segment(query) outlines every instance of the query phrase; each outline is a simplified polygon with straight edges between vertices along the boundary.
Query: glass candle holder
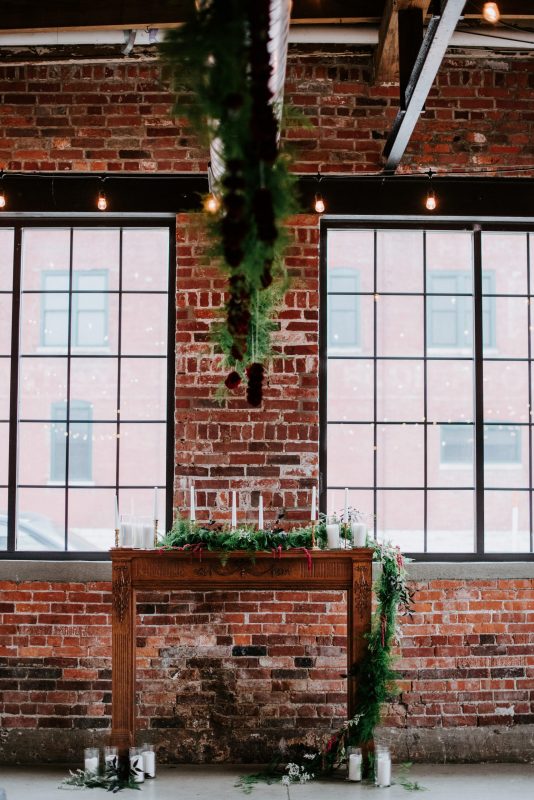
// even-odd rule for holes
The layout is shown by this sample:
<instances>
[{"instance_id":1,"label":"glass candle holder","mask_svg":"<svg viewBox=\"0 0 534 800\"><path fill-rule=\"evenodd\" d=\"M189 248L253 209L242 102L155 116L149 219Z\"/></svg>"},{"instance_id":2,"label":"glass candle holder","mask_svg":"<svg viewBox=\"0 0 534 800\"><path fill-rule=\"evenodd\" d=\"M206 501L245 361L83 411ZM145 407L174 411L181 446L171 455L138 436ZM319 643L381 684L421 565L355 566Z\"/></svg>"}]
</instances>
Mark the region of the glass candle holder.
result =
<instances>
[{"instance_id":1,"label":"glass candle holder","mask_svg":"<svg viewBox=\"0 0 534 800\"><path fill-rule=\"evenodd\" d=\"M106 770L110 769L115 770L118 768L118 748L115 746L105 746L104 749L104 764Z\"/></svg>"},{"instance_id":2,"label":"glass candle holder","mask_svg":"<svg viewBox=\"0 0 534 800\"><path fill-rule=\"evenodd\" d=\"M381 787L387 787L391 785L391 757L389 748L382 746L377 746L375 749L375 785Z\"/></svg>"},{"instance_id":3,"label":"glass candle holder","mask_svg":"<svg viewBox=\"0 0 534 800\"><path fill-rule=\"evenodd\" d=\"M98 748L91 747L84 749L84 771L88 773L94 774L98 774L99 768L99 752Z\"/></svg>"},{"instance_id":4,"label":"glass candle holder","mask_svg":"<svg viewBox=\"0 0 534 800\"><path fill-rule=\"evenodd\" d=\"M131 747L129 750L130 774L135 783L140 783L144 782L145 778L143 764L143 758L141 749L137 747Z\"/></svg>"},{"instance_id":5,"label":"glass candle holder","mask_svg":"<svg viewBox=\"0 0 534 800\"><path fill-rule=\"evenodd\" d=\"M144 768L145 777L154 778L156 777L156 754L154 744L146 743L142 745L143 768Z\"/></svg>"}]
</instances>

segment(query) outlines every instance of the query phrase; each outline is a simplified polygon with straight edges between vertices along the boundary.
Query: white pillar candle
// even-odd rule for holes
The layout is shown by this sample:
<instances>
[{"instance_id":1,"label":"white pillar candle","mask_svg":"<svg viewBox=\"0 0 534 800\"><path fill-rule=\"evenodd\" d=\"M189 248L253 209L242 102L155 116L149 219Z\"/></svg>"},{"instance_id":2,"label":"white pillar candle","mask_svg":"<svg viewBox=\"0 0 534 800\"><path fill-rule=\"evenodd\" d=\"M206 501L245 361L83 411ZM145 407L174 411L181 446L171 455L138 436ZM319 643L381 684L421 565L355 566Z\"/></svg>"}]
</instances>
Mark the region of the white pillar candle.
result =
<instances>
[{"instance_id":1,"label":"white pillar candle","mask_svg":"<svg viewBox=\"0 0 534 800\"><path fill-rule=\"evenodd\" d=\"M376 769L375 785L386 787L391 785L391 757L389 752L387 749L381 750L381 749L376 752L375 771Z\"/></svg>"},{"instance_id":2,"label":"white pillar candle","mask_svg":"<svg viewBox=\"0 0 534 800\"><path fill-rule=\"evenodd\" d=\"M195 489L193 483L190 488L190 521L196 521L196 510L195 493Z\"/></svg>"},{"instance_id":3,"label":"white pillar candle","mask_svg":"<svg viewBox=\"0 0 534 800\"><path fill-rule=\"evenodd\" d=\"M106 746L104 749L104 759L106 770L112 769L116 769L118 765L118 748L114 746Z\"/></svg>"},{"instance_id":4,"label":"white pillar candle","mask_svg":"<svg viewBox=\"0 0 534 800\"><path fill-rule=\"evenodd\" d=\"M118 503L118 499L116 494L115 496L115 530L119 530L120 528L120 521Z\"/></svg>"},{"instance_id":5,"label":"white pillar candle","mask_svg":"<svg viewBox=\"0 0 534 800\"><path fill-rule=\"evenodd\" d=\"M156 774L156 755L154 749L152 745L143 745L142 752L143 763L143 767L145 775L151 778L155 778Z\"/></svg>"},{"instance_id":6,"label":"white pillar candle","mask_svg":"<svg viewBox=\"0 0 534 800\"><path fill-rule=\"evenodd\" d=\"M351 524L352 542L353 547L365 547L367 535L367 530L366 526L362 523L358 522L354 522Z\"/></svg>"},{"instance_id":7,"label":"white pillar candle","mask_svg":"<svg viewBox=\"0 0 534 800\"><path fill-rule=\"evenodd\" d=\"M258 516L258 528L261 532L262 531L264 527L263 501L263 497L260 493L259 499Z\"/></svg>"},{"instance_id":8,"label":"white pillar candle","mask_svg":"<svg viewBox=\"0 0 534 800\"><path fill-rule=\"evenodd\" d=\"M143 524L136 520L133 525L133 548L143 548L144 544L144 531Z\"/></svg>"},{"instance_id":9,"label":"white pillar candle","mask_svg":"<svg viewBox=\"0 0 534 800\"><path fill-rule=\"evenodd\" d=\"M312 490L311 513L311 520L312 522L316 521L317 517L317 498L316 487L317 486L313 485Z\"/></svg>"},{"instance_id":10,"label":"white pillar candle","mask_svg":"<svg viewBox=\"0 0 534 800\"><path fill-rule=\"evenodd\" d=\"M231 522L231 528L234 529L237 527L237 519L236 496L236 492L234 489L232 492L232 499Z\"/></svg>"},{"instance_id":11,"label":"white pillar candle","mask_svg":"<svg viewBox=\"0 0 534 800\"><path fill-rule=\"evenodd\" d=\"M348 488L345 488L344 493L344 514L343 521L346 525L349 521L348 516L348 504L349 492Z\"/></svg>"},{"instance_id":12,"label":"white pillar candle","mask_svg":"<svg viewBox=\"0 0 534 800\"><path fill-rule=\"evenodd\" d=\"M338 523L330 523L326 525L327 543L328 549L340 549L340 527Z\"/></svg>"},{"instance_id":13,"label":"white pillar candle","mask_svg":"<svg viewBox=\"0 0 534 800\"><path fill-rule=\"evenodd\" d=\"M348 780L353 781L360 782L362 779L362 756L361 752L359 753L350 753L349 759Z\"/></svg>"},{"instance_id":14,"label":"white pillar candle","mask_svg":"<svg viewBox=\"0 0 534 800\"><path fill-rule=\"evenodd\" d=\"M154 487L154 506L153 517L154 521L159 519L158 510L158 487Z\"/></svg>"},{"instance_id":15,"label":"white pillar candle","mask_svg":"<svg viewBox=\"0 0 534 800\"><path fill-rule=\"evenodd\" d=\"M84 771L93 774L98 774L99 766L99 752L97 748L85 748L84 753Z\"/></svg>"}]
</instances>

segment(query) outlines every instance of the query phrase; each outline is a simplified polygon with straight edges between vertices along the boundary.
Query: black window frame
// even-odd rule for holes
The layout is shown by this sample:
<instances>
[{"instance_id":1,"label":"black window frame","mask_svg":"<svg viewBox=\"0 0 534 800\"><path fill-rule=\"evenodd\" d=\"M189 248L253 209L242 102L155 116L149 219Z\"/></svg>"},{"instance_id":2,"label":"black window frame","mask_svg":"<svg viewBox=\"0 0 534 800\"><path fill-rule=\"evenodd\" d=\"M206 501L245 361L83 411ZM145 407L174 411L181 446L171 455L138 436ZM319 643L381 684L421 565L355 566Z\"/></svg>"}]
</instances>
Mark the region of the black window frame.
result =
<instances>
[{"instance_id":1,"label":"black window frame","mask_svg":"<svg viewBox=\"0 0 534 800\"><path fill-rule=\"evenodd\" d=\"M420 562L460 562L483 561L490 562L515 561L519 562L534 561L533 473L532 452L533 424L528 423L529 461L529 487L509 490L529 492L530 552L484 552L484 430L488 423L483 420L483 325L484 303L482 267L482 234L488 232L514 232L534 234L534 222L527 218L514 220L504 217L461 219L457 216L430 219L421 215L413 215L408 218L395 215L370 217L364 214L339 218L325 216L320 220L319 323L319 507L323 513L327 514L327 488L339 490L346 487L329 487L327 479L327 363L328 359L327 312L328 288L327 253L327 236L329 230L384 230L465 231L473 234L473 298L474 302L473 337L473 375L475 391L474 416L474 469L475 545L474 552L408 552L407 557ZM527 361L528 367L529 408L532 408L533 391L532 374L534 369L531 337L528 338L528 357L504 359L508 361ZM376 519L377 505L376 466L377 422L375 413L374 430L374 461L373 514ZM534 253L527 243L527 296L531 297L534 290L530 278L530 271L534 261ZM428 360L426 344L427 328L427 302L424 306L425 348L421 359L426 364ZM376 401L377 361L375 356L368 356L374 362L375 405ZM427 477L425 467L425 549L427 524L426 501ZM528 325L530 330L533 321L530 302L528 308ZM376 261L373 294L377 294ZM427 427L425 423L424 430L426 451ZM356 490L362 488L371 491L368 487L348 487ZM427 296L426 281L422 293Z\"/></svg>"},{"instance_id":2,"label":"black window frame","mask_svg":"<svg viewBox=\"0 0 534 800\"><path fill-rule=\"evenodd\" d=\"M168 318L167 335L166 450L165 474L166 478L165 504L166 518L169 523L173 518L174 463L175 391L176 269L176 214L164 213L137 214L133 216L122 214L104 216L90 213L82 216L47 214L36 217L30 214L2 215L0 219L0 227L14 229L13 274L11 291L7 294L12 293L10 402L9 413L7 550L0 550L0 560L101 561L110 561L109 551L82 551L56 550L46 551L16 550L16 510L17 478L18 423L18 396L20 353L19 334L22 290L21 281L22 253L22 233L24 228L133 228L167 228L169 233L168 290L167 314ZM120 418L116 421L118 434L120 431ZM118 473L115 477L115 490L118 484ZM65 548L67 545L67 525L65 535Z\"/></svg>"}]
</instances>

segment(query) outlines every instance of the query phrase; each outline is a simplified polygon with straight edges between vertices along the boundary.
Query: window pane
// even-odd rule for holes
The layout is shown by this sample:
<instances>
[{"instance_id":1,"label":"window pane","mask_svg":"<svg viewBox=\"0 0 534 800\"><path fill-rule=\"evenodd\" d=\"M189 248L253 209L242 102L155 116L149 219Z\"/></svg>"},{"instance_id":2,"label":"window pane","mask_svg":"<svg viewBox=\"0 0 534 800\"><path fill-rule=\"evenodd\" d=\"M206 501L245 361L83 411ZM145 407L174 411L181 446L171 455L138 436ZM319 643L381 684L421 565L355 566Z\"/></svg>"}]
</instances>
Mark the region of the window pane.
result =
<instances>
[{"instance_id":1,"label":"window pane","mask_svg":"<svg viewBox=\"0 0 534 800\"><path fill-rule=\"evenodd\" d=\"M9 423L0 422L0 485L7 485L8 481L8 474L9 432Z\"/></svg>"},{"instance_id":2,"label":"window pane","mask_svg":"<svg viewBox=\"0 0 534 800\"><path fill-rule=\"evenodd\" d=\"M485 484L486 488L511 487L529 487L529 439L527 426L501 425L484 425L484 450Z\"/></svg>"},{"instance_id":3,"label":"window pane","mask_svg":"<svg viewBox=\"0 0 534 800\"><path fill-rule=\"evenodd\" d=\"M123 289L142 291L153 290L166 291L168 284L169 234L168 229L164 229L127 229L123 231Z\"/></svg>"},{"instance_id":4,"label":"window pane","mask_svg":"<svg viewBox=\"0 0 534 800\"><path fill-rule=\"evenodd\" d=\"M422 421L424 416L424 373L423 362L417 361L392 361L384 360L377 362L377 418L382 421Z\"/></svg>"},{"instance_id":5,"label":"window pane","mask_svg":"<svg viewBox=\"0 0 534 800\"><path fill-rule=\"evenodd\" d=\"M122 350L123 354L140 355L144 354L159 355L165 355L167 346L167 304L168 300L166 295L124 295L122 309Z\"/></svg>"},{"instance_id":6,"label":"window pane","mask_svg":"<svg viewBox=\"0 0 534 800\"><path fill-rule=\"evenodd\" d=\"M363 230L329 230L327 242L328 254L328 270L334 270L339 268L358 271L361 292L372 292L374 284L374 232Z\"/></svg>"},{"instance_id":7,"label":"window pane","mask_svg":"<svg viewBox=\"0 0 534 800\"><path fill-rule=\"evenodd\" d=\"M164 421L166 419L167 363L166 359L141 359L129 358L121 360L121 419L125 420L148 419Z\"/></svg>"},{"instance_id":8,"label":"window pane","mask_svg":"<svg viewBox=\"0 0 534 800\"><path fill-rule=\"evenodd\" d=\"M364 356L369 356L373 354L373 325L374 301L372 296L352 295L333 295L328 295L327 347L329 356L337 355L346 357L351 355Z\"/></svg>"},{"instance_id":9,"label":"window pane","mask_svg":"<svg viewBox=\"0 0 534 800\"><path fill-rule=\"evenodd\" d=\"M427 467L428 486L443 487L453 486L474 487L474 429L472 425L430 425L427 429L427 444L428 448Z\"/></svg>"},{"instance_id":10,"label":"window pane","mask_svg":"<svg viewBox=\"0 0 534 800\"><path fill-rule=\"evenodd\" d=\"M70 395L73 400L83 400L91 404L93 412L93 420L116 420L117 412L117 394L118 362L117 358L82 358L72 357L71 362L71 384Z\"/></svg>"},{"instance_id":11,"label":"window pane","mask_svg":"<svg viewBox=\"0 0 534 800\"><path fill-rule=\"evenodd\" d=\"M377 492L377 537L379 541L389 541L398 546L405 552L415 552L424 550L424 500L422 491L386 491L382 490Z\"/></svg>"},{"instance_id":12,"label":"window pane","mask_svg":"<svg viewBox=\"0 0 534 800\"><path fill-rule=\"evenodd\" d=\"M97 276L99 271L105 271L107 278L107 288L117 290L119 285L120 247L120 229L102 228L96 229L84 228L73 230L73 278L74 288L86 290L90 288L101 288L96 286L90 286L87 277L94 271Z\"/></svg>"},{"instance_id":13,"label":"window pane","mask_svg":"<svg viewBox=\"0 0 534 800\"><path fill-rule=\"evenodd\" d=\"M0 420L9 420L10 393L10 378L11 362L9 358L0 358Z\"/></svg>"},{"instance_id":14,"label":"window pane","mask_svg":"<svg viewBox=\"0 0 534 800\"><path fill-rule=\"evenodd\" d=\"M389 230L387 231L379 231L377 235L377 287L379 292L414 292L423 293L423 231Z\"/></svg>"},{"instance_id":15,"label":"window pane","mask_svg":"<svg viewBox=\"0 0 534 800\"><path fill-rule=\"evenodd\" d=\"M498 362L484 361L484 417L487 422L525 422L529 421L528 392L528 368L526 363L519 362Z\"/></svg>"},{"instance_id":16,"label":"window pane","mask_svg":"<svg viewBox=\"0 0 534 800\"><path fill-rule=\"evenodd\" d=\"M427 498L427 551L436 553L475 552L474 498L473 491L429 491Z\"/></svg>"},{"instance_id":17,"label":"window pane","mask_svg":"<svg viewBox=\"0 0 534 800\"><path fill-rule=\"evenodd\" d=\"M506 358L528 358L528 302L526 298L504 298L486 297L483 301L483 311L484 355L493 357Z\"/></svg>"},{"instance_id":18,"label":"window pane","mask_svg":"<svg viewBox=\"0 0 534 800\"><path fill-rule=\"evenodd\" d=\"M451 421L468 422L473 420L473 362L445 360L434 361L430 360L427 364L427 413L429 422L446 422Z\"/></svg>"},{"instance_id":19,"label":"window pane","mask_svg":"<svg viewBox=\"0 0 534 800\"><path fill-rule=\"evenodd\" d=\"M373 425L343 425L329 424L327 432L327 445L328 461L327 468L329 485L343 487L348 486L373 487Z\"/></svg>"},{"instance_id":20,"label":"window pane","mask_svg":"<svg viewBox=\"0 0 534 800\"><path fill-rule=\"evenodd\" d=\"M21 484L27 484L46 485L51 482L64 482L65 466L65 445L66 433L65 424L60 422L49 422L45 423L19 423L18 442L18 479Z\"/></svg>"},{"instance_id":21,"label":"window pane","mask_svg":"<svg viewBox=\"0 0 534 800\"><path fill-rule=\"evenodd\" d=\"M349 511L358 512L363 523L367 526L370 538L372 538L374 530L373 509L373 492L370 490L355 490L349 490ZM335 513L341 520L344 512L345 496L344 489L328 490L327 495L327 513L331 515Z\"/></svg>"},{"instance_id":22,"label":"window pane","mask_svg":"<svg viewBox=\"0 0 534 800\"><path fill-rule=\"evenodd\" d=\"M487 232L482 234L482 266L484 271L491 270L495 277L495 284L493 289L483 288L483 292L493 291L499 294L527 294L527 234L511 232Z\"/></svg>"},{"instance_id":23,"label":"window pane","mask_svg":"<svg viewBox=\"0 0 534 800\"><path fill-rule=\"evenodd\" d=\"M121 514L131 514L135 516L144 516L152 518L154 506L154 487L141 489L121 488L119 492L119 509ZM158 528L161 535L171 527L173 520L166 520L166 512L163 492L159 492L159 513Z\"/></svg>"},{"instance_id":24,"label":"window pane","mask_svg":"<svg viewBox=\"0 0 534 800\"><path fill-rule=\"evenodd\" d=\"M68 344L68 315L69 301L67 293L38 293L23 295L21 305L21 354L30 355L42 352L44 348L52 348L56 353L67 354Z\"/></svg>"},{"instance_id":25,"label":"window pane","mask_svg":"<svg viewBox=\"0 0 534 800\"><path fill-rule=\"evenodd\" d=\"M7 488L0 487L0 551L7 550L7 497L8 495Z\"/></svg>"},{"instance_id":26,"label":"window pane","mask_svg":"<svg viewBox=\"0 0 534 800\"><path fill-rule=\"evenodd\" d=\"M377 355L382 356L423 356L423 299L418 297L388 296L380 295L376 302L377 320Z\"/></svg>"},{"instance_id":27,"label":"window pane","mask_svg":"<svg viewBox=\"0 0 534 800\"><path fill-rule=\"evenodd\" d=\"M379 425L377 432L377 482L379 486L390 487L402 487L409 486L422 487L424 482L424 435L422 426L407 425Z\"/></svg>"},{"instance_id":28,"label":"window pane","mask_svg":"<svg viewBox=\"0 0 534 800\"><path fill-rule=\"evenodd\" d=\"M118 341L118 295L96 292L86 293L74 292L72 306L72 320L71 333L73 350L81 349L86 352L96 351L98 353L117 353Z\"/></svg>"},{"instance_id":29,"label":"window pane","mask_svg":"<svg viewBox=\"0 0 534 800\"><path fill-rule=\"evenodd\" d=\"M115 491L103 489L71 489L69 491L69 515L68 550L73 551L80 551L107 550L114 544L114 529Z\"/></svg>"},{"instance_id":30,"label":"window pane","mask_svg":"<svg viewBox=\"0 0 534 800\"><path fill-rule=\"evenodd\" d=\"M429 355L452 356L471 356L473 348L473 301L471 297L442 295L427 297L427 351Z\"/></svg>"},{"instance_id":31,"label":"window pane","mask_svg":"<svg viewBox=\"0 0 534 800\"><path fill-rule=\"evenodd\" d=\"M116 453L117 439L115 423L109 424L79 420L71 423L69 439L69 483L92 483L96 486L114 486L116 477ZM133 470L139 467L139 463L131 465Z\"/></svg>"},{"instance_id":32,"label":"window pane","mask_svg":"<svg viewBox=\"0 0 534 800\"><path fill-rule=\"evenodd\" d=\"M67 396L67 358L21 358L19 372L19 387L20 419L33 419L50 420L52 403L66 402Z\"/></svg>"},{"instance_id":33,"label":"window pane","mask_svg":"<svg viewBox=\"0 0 534 800\"><path fill-rule=\"evenodd\" d=\"M57 228L36 229L26 228L23 233L22 261L23 265L22 278L22 287L24 291L32 290L39 291L43 289L43 273L57 271L68 273L70 262L70 230Z\"/></svg>"},{"instance_id":34,"label":"window pane","mask_svg":"<svg viewBox=\"0 0 534 800\"><path fill-rule=\"evenodd\" d=\"M17 550L64 550L65 504L65 494L63 488L19 488L18 493L18 505Z\"/></svg>"},{"instance_id":35,"label":"window pane","mask_svg":"<svg viewBox=\"0 0 534 800\"><path fill-rule=\"evenodd\" d=\"M529 520L529 491L486 491L484 507L485 527L485 552L497 552L520 553L529 551L530 547Z\"/></svg>"},{"instance_id":36,"label":"window pane","mask_svg":"<svg viewBox=\"0 0 534 800\"><path fill-rule=\"evenodd\" d=\"M162 424L122 423L120 431L120 483L126 485L163 486L165 482L166 434L166 426Z\"/></svg>"},{"instance_id":37,"label":"window pane","mask_svg":"<svg viewBox=\"0 0 534 800\"><path fill-rule=\"evenodd\" d=\"M14 229L2 228L0 231L0 291L12 291L13 264L14 240Z\"/></svg>"},{"instance_id":38,"label":"window pane","mask_svg":"<svg viewBox=\"0 0 534 800\"><path fill-rule=\"evenodd\" d=\"M472 242L472 233L460 231L429 231L426 235L426 248L427 270L448 270L465 274L471 280L473 253Z\"/></svg>"},{"instance_id":39,"label":"window pane","mask_svg":"<svg viewBox=\"0 0 534 800\"><path fill-rule=\"evenodd\" d=\"M327 399L327 411L329 420L350 421L373 421L373 362L369 360L355 360L333 359L328 362Z\"/></svg>"},{"instance_id":40,"label":"window pane","mask_svg":"<svg viewBox=\"0 0 534 800\"><path fill-rule=\"evenodd\" d=\"M11 351L11 319L12 297L10 294L0 294L0 355L9 355Z\"/></svg>"}]
</instances>

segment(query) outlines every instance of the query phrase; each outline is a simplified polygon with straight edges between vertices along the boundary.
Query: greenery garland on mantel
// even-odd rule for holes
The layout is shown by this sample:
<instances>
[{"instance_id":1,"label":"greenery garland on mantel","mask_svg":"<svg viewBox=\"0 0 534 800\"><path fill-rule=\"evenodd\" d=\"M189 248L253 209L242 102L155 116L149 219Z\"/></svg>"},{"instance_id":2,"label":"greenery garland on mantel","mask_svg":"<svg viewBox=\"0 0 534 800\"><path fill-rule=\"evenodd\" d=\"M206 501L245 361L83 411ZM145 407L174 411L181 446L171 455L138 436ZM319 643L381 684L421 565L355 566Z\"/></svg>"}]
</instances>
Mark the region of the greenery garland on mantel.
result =
<instances>
[{"instance_id":1,"label":"greenery garland on mantel","mask_svg":"<svg viewBox=\"0 0 534 800\"><path fill-rule=\"evenodd\" d=\"M407 585L406 562L398 547L388 543L380 543L368 538L366 546L373 549L373 560L381 566L380 573L374 584L375 603L366 654L361 662L352 666L347 677L357 681L356 714L316 752L304 754L286 767L283 782L304 782L312 778L328 776L347 760L347 747L361 746L364 750L364 774L373 774L373 736L380 719L384 703L398 693L393 666L393 646L399 641L398 620L401 614L410 612L412 598ZM201 558L202 551L219 552L224 564L230 551L247 551L253 557L256 552L272 552L274 558L288 551L301 551L310 565L313 558L311 525L284 531L280 529L260 531L251 526L241 526L234 530L212 524L204 525L177 518L172 529L161 542L162 548L189 551ZM326 549L326 524L324 518L314 528L315 541L321 549ZM351 540L350 525L341 524L340 529L342 539ZM272 780L280 777L276 769L255 778Z\"/></svg>"},{"instance_id":2,"label":"greenery garland on mantel","mask_svg":"<svg viewBox=\"0 0 534 800\"><path fill-rule=\"evenodd\" d=\"M218 396L237 390L243 379L247 380L247 400L251 406L261 406L265 366L274 354L271 336L278 326L276 316L289 282L283 259L286 237L283 231L284 221L297 209L295 197L295 177L289 173L289 155L279 152L279 121L269 83L271 72L269 50L270 0L209 0L197 4L197 11L182 27L168 31L161 49L162 57L171 70L176 97L174 114L188 120L200 143L207 147L214 143L223 172L210 190L208 209L207 232L209 254L228 276L228 297L225 307L225 319L213 327L212 337L218 351L223 354L225 367L230 370Z\"/></svg>"}]
</instances>

